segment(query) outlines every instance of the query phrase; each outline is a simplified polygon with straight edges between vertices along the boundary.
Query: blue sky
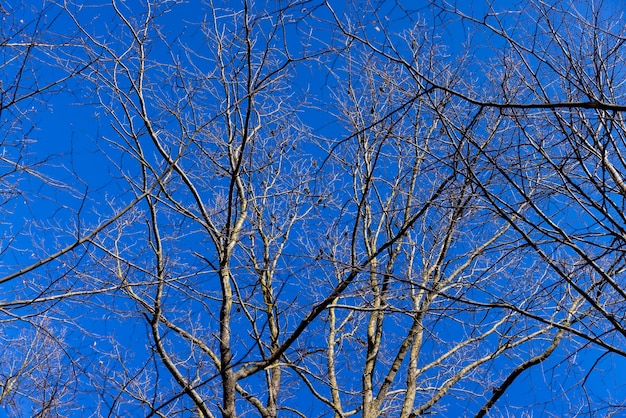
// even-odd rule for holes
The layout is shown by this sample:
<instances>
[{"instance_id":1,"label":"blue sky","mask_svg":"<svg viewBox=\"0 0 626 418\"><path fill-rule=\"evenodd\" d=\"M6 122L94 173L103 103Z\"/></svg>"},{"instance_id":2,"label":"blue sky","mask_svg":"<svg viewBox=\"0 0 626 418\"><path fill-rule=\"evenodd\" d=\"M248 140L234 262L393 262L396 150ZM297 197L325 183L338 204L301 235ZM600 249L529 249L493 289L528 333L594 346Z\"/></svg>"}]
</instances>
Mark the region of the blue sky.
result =
<instances>
[{"instance_id":1,"label":"blue sky","mask_svg":"<svg viewBox=\"0 0 626 418\"><path fill-rule=\"evenodd\" d=\"M555 100L569 99L568 80L558 79L556 54L551 69L529 54L529 68L538 68L536 80L520 65L507 42L480 25L501 22L522 45L531 45L531 34L547 43L546 26L527 27L540 14L527 3L494 2L493 10L503 12L485 17L486 3L477 1L450 14L424 2L293 3L280 14L281 1L250 5L250 43L245 43L244 6L227 3L118 1L119 16L110 3L57 5L52 3L4 6L2 87L4 107L18 83L17 98L62 79L60 83L2 110L2 187L6 189L0 258L3 350L25 365L24 342L41 335L50 337L37 355L58 360L26 377L23 392L46 396L36 384L48 370L66 389L53 413L65 416L149 416L154 408L167 415L193 416L193 404L164 362L154 339L154 302L160 297L164 317L158 325L165 348L183 376L203 396L209 410L219 417L221 377L207 351L219 352L224 266L229 265L234 302L230 324L234 370L259 361L293 334L312 309L345 282L350 283L283 353L280 405L285 416L332 416L332 409L318 398L331 398L328 343L333 313L337 319L336 369L344 409L360 417L369 323L381 311L382 335L373 380L376 391L416 318L422 318L422 341L417 364L422 368L415 410L465 366L491 352L498 353L455 384L431 410L444 416L474 415L513 368L547 347L556 328L523 343L524 338L575 309L573 328L621 350L623 338L587 299L577 304L572 282L592 291L601 274L586 265L573 248L551 241L549 220L541 220L541 210L572 234L602 267L621 256L618 250L601 252L611 238L596 235L603 228L565 192L552 193L564 173L546 173L525 223L510 216L548 164L525 135L540 135L553 113L537 111L517 120L505 111L481 108L450 91L488 100L505 100L498 77L510 70L511 98L534 101L546 94ZM568 332L548 360L522 374L497 402L490 416L547 416L602 415L624 407L623 358ZM243 389L266 403L270 368L240 381ZM1 404L7 415L31 416L38 405L21 392ZM405 391L408 363L405 359L384 406L397 409ZM549 157L570 156L567 132L545 137ZM221 258L238 217L244 223L228 260ZM606 310L619 316L624 304L617 291L606 294ZM577 15L551 15L573 19L558 26L565 39L576 34ZM433 298L423 318L412 297L423 291ZM240 394L237 404L239 414L259 414ZM152 18L145 34L145 67L141 61L142 24L149 12ZM573 275L569 287L557 271L557 266ZM374 263L368 262L372 247L383 248ZM11 375L11 365L0 366L3 382ZM594 6L579 5L580 15L589 16ZM623 87L616 81L614 100L620 100ZM429 80L449 86L450 92L429 85ZM606 35L620 52L619 36ZM168 158L176 159L180 171L172 170ZM619 140L621 119L612 134ZM16 307L13 300L36 301ZM505 340L515 347L501 352ZM525 230L537 245L524 241ZM595 68L593 56L583 69ZM621 202L618 192L605 194Z\"/></svg>"}]
</instances>

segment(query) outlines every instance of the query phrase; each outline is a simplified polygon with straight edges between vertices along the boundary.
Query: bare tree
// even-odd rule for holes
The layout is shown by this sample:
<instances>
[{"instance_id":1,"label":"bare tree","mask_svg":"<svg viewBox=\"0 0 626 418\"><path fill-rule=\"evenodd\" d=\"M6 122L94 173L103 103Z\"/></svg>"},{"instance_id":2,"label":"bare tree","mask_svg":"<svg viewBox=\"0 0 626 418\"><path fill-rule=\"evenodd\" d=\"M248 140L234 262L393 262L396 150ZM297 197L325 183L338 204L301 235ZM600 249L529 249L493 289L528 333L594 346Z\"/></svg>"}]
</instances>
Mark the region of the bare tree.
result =
<instances>
[{"instance_id":1,"label":"bare tree","mask_svg":"<svg viewBox=\"0 0 626 418\"><path fill-rule=\"evenodd\" d=\"M470 183L481 203L473 207L483 207L506 222L520 249L508 252L513 259L525 259L521 265L536 266L538 273L524 274L524 287L513 293L499 292L488 306L521 315L559 330L543 354L529 356L511 371L477 414L484 416L521 372L547 357L565 333L573 339L567 346L568 353L587 359L579 378L568 390L581 391L580 401L570 404L571 411L614 414L625 406L611 397L596 393L589 381L599 363L609 358L621 361L623 330L622 317L623 289L620 283L622 273L623 181L619 168L623 166L622 153L621 53L623 37L620 21L608 3L584 2L549 5L542 2L524 1L514 6L496 3L482 5L474 9L446 2L432 2L433 22L462 28L467 40L450 63L456 83L449 83L441 72L416 60L414 54L386 32L379 41L368 36L364 25L352 26L343 23L337 13L334 17L343 34L366 49L379 60L397 64L411 76L418 87L447 94L464 113L454 116L442 111L442 129L465 153L460 171ZM418 32L410 39L412 51L424 37ZM382 27L381 9L376 9L371 20ZM478 45L493 45L485 55ZM479 305L490 299L483 296L474 300ZM525 246L533 251L520 251Z\"/></svg>"},{"instance_id":2,"label":"bare tree","mask_svg":"<svg viewBox=\"0 0 626 418\"><path fill-rule=\"evenodd\" d=\"M68 65L66 59L76 51L75 32L62 27L62 10L51 4L34 5L20 2L4 3L0 11L0 125L2 132L0 139L0 204L2 208L0 253L1 257L0 335L2 359L0 366L0 407L10 416L64 416L76 409L77 377L80 373L70 348L66 343L67 329L55 314L55 303L68 294L67 270L71 268L62 257L72 250L65 240L74 238L66 233L50 235L51 228L58 225L50 217L66 218L67 213L61 214L71 200L80 201L87 198L60 152L39 152L49 146L38 140L41 121L46 119L61 91L77 91L71 85L72 80L90 66L89 61L81 61L78 66ZM78 318L72 315L72 324Z\"/></svg>"},{"instance_id":3,"label":"bare tree","mask_svg":"<svg viewBox=\"0 0 626 418\"><path fill-rule=\"evenodd\" d=\"M415 416L465 405L478 405L481 399L489 399L486 412L519 374L548 358L559 344L564 332L558 328L572 322L581 302L567 294L549 296L539 281L529 288L514 281L518 275L543 277L547 271L541 266L519 260L528 255L515 231L492 210L474 184L473 172L489 169L474 152L468 139L452 130L466 115L453 95L418 84L403 62L392 62L373 52L369 43L364 48L356 47L339 77L345 84L345 93L339 93L340 111L352 135L331 148L334 161L348 174L346 196L350 200L336 204L341 208L329 230L344 232L333 235L330 257L339 282L345 265L356 265L361 257L369 260L351 289L336 298L329 308L327 347L305 367L297 368L317 398L333 409L335 416ZM436 44L425 43L413 50L415 61L410 67L439 73L439 80L449 80L449 89L455 88L455 76L439 66L440 53ZM531 322L521 311L510 309L502 300L516 301L514 306L537 305L555 320L551 323ZM503 359L513 370L509 376L493 367ZM408 43L421 36L419 28L407 34ZM328 365L321 375L313 373L315 364ZM328 397L318 385L328 379ZM564 315L555 316L565 306ZM523 201L518 209L524 211Z\"/></svg>"},{"instance_id":4,"label":"bare tree","mask_svg":"<svg viewBox=\"0 0 626 418\"><path fill-rule=\"evenodd\" d=\"M439 1L411 11L401 2L258 2L187 4L149 0L88 6L66 2L6 14L3 30L2 116L7 151L2 154L3 207L7 224L3 254L2 340L5 362L0 369L0 403L16 415L203 416L419 416L432 413L485 415L543 411L557 415L616 413L625 405L596 393L589 381L606 358L623 359L624 259L622 252L624 195L621 103L623 25L596 3L550 5L528 0L514 6L488 2L473 8ZM42 109L68 102L80 105L82 121L60 135L72 137L56 153L40 142L51 127ZM532 400L519 398L520 382L534 382Z\"/></svg>"}]
</instances>

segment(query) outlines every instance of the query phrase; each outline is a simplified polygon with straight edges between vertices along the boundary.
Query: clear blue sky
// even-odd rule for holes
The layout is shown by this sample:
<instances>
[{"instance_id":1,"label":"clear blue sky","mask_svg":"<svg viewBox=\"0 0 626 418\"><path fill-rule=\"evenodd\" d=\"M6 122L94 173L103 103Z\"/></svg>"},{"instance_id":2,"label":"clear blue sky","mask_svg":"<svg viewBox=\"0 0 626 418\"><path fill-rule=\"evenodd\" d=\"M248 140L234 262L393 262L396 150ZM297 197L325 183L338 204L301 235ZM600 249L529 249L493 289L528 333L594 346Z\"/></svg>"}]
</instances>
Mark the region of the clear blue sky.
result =
<instances>
[{"instance_id":1,"label":"clear blue sky","mask_svg":"<svg viewBox=\"0 0 626 418\"><path fill-rule=\"evenodd\" d=\"M148 10L142 1L117 1L125 23L108 3L68 5L66 12L53 3L3 7L4 64L0 71L3 105L64 77L68 70L78 73L50 89L2 110L0 122L4 131L0 172L5 201L1 221L0 275L5 278L30 265L38 268L0 284L0 300L6 304L4 342L33 331L40 318L65 348L60 361L69 381L79 382L78 408L62 412L68 416L106 415L110 407L113 416L143 416L151 412L129 393L118 392L126 379L168 411L180 389L154 352L148 311L125 293L116 271L121 273L147 302L157 295L153 220L157 219L163 239L167 282L163 309L183 328L193 332L214 350L218 350L220 285L214 267L220 260L202 223L191 218L204 206L217 226L226 225L224 208L230 179L224 175L228 146L214 138L227 138L225 90L246 108L244 76L235 72L244 61L246 43L233 38L234 14L243 10L231 2L215 2L212 8L195 2L157 1L150 10L155 20L147 33L146 106L165 151L180 158L199 194L200 205L180 176L163 174L167 165L140 118L140 102L121 66L127 65L134 81L139 73L136 43L124 24L139 27ZM281 237L276 215L292 215L296 221L276 268L275 290L283 342L315 304L324 298L348 264L350 247L341 242L352 234L365 234L354 221L360 188L349 167L358 167L361 136L375 138L384 127L405 132L413 116L421 136L436 113L423 116L414 104L399 106L419 87L393 59L411 59L408 30L415 27L424 45L439 44L432 69L418 69L435 78L453 75L466 83L450 81L450 85L474 85L464 93L492 95L487 74L497 74L499 53L508 43L479 25L487 8L483 1L461 6L461 12L478 18L477 22L436 12L425 2L381 2L377 5L304 2L282 14L275 12L281 2L256 3L252 48L261 52L269 41L273 48L258 71L275 81L270 90L261 90L252 117L263 120L247 161L249 187L258 194L232 263L240 304L233 307L234 361L237 366L260 359L259 348L249 336L260 331L267 344L269 321L259 313L258 321L250 320L240 308L264 303L251 253L262 259L254 217L258 214L269 230ZM503 310L455 309L463 298L482 303L516 302L549 320L562 318L562 310L549 311L520 297L535 294L556 305L565 288L554 284L554 300L549 288L560 279L512 232L467 270L476 272L476 283L489 276L492 281L477 291L462 274L466 289L452 287L426 320L427 329L420 366L437 357L450 343L483 331L503 314ZM603 413L603 407L626 400L624 359L568 335L545 363L522 374L496 405L493 416L569 416L581 404L580 415ZM550 339L545 336L487 363L442 400L441 416L474 415L503 377ZM354 315L364 322L348 336L339 362L346 410L358 403L369 297L363 273L336 303L359 305ZM209 399L219 392L219 375L208 357L186 339L163 329L168 350L180 360L187 379L206 383L199 390ZM483 207L460 227L441 270L449 276L465 255L505 224ZM390 140L381 146L380 160L374 171L380 196L372 195L375 221L386 209L393 181L404 182L405 147ZM397 309L386 316L384 347L392 356L412 318L401 311L409 288L400 279L427 263L410 262L408 249L390 274L397 278ZM294 372L285 367L283 405L300 409L307 416L333 416ZM446 147L455 137L428 151L415 199L431 195L453 163ZM443 204L411 229L412 248L438 248L436 228L448 222ZM285 354L293 360L305 349L324 347L328 315L323 312ZM518 6L494 2L501 24L522 40L531 32ZM145 181L167 181L166 191L152 192L159 211L151 218L147 199L140 199L144 173L137 153L142 149L151 169ZM583 212L556 199L545 204L558 221L576 228L591 222ZM320 380L312 385L329 397L323 352L313 353L301 363L309 368L318 363ZM425 400L432 384L442 384L452 367L446 363L423 375ZM531 318L517 317L500 336L536 331L540 324ZM454 112L458 122L470 124L478 108L460 100ZM217 71L215 32L224 33L226 74ZM42 266L36 264L107 224L96 236ZM590 334L601 331L606 324L591 313L580 321ZM499 344L497 332L463 355L477 355ZM16 307L10 302L68 294L74 296ZM352 48L337 28L333 14L356 35ZM263 399L261 374L244 382L247 388ZM561 100L566 88L547 81L548 91ZM486 116L473 133L487 136L491 121ZM25 61L24 42L34 32L36 44ZM363 113L357 118L367 129L349 124L351 110ZM260 190L273 180L272 197L263 201ZM503 199L520 197L505 184L500 186ZM371 67L381 71L370 78L381 85L372 87L364 76ZM621 4L608 2L602 6L621 12ZM357 44L366 40L378 48L374 51ZM31 405L24 400L22 414L28 417ZM359 260L363 259L364 243L358 242ZM278 253L280 238L268 247ZM274 74L288 58L295 61ZM449 134L437 123L441 139ZM123 210L125 214L109 224L109 220ZM495 15L482 21L496 25ZM593 276L577 272L583 282ZM337 311L350 325L347 312ZM613 307L621 313L624 300ZM241 411L251 407L241 400ZM419 64L430 65L425 55ZM444 96L432 93L433 102ZM459 355L458 365L469 359ZM539 76L551 74L542 67Z\"/></svg>"}]
</instances>

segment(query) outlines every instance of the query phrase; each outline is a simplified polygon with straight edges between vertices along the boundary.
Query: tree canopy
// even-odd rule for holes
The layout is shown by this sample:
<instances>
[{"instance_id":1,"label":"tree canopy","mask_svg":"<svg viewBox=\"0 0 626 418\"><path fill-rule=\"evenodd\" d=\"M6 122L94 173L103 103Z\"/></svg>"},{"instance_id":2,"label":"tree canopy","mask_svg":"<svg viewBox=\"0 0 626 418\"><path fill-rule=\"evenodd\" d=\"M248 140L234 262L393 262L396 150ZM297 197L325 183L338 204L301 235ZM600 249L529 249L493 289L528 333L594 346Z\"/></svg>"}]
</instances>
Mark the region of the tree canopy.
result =
<instances>
[{"instance_id":1,"label":"tree canopy","mask_svg":"<svg viewBox=\"0 0 626 418\"><path fill-rule=\"evenodd\" d=\"M117 0L96 3L43 0L39 3L11 1L0 10L1 228L0 265L0 409L12 416L252 416L415 417L432 414L447 416L613 416L625 412L626 318L626 85L626 21L620 1L418 1L232 1Z\"/></svg>"}]
</instances>

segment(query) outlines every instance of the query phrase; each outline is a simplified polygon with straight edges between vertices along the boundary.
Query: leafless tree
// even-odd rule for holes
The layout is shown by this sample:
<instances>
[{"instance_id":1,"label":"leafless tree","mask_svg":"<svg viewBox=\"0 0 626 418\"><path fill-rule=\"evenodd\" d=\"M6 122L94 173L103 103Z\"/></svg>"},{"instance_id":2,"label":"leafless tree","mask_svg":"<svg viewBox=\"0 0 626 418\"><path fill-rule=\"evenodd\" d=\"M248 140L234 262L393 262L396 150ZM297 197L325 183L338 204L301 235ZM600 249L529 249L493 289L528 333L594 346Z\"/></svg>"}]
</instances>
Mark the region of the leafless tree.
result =
<instances>
[{"instance_id":1,"label":"leafless tree","mask_svg":"<svg viewBox=\"0 0 626 418\"><path fill-rule=\"evenodd\" d=\"M470 183L482 207L506 222L508 230L519 240L518 247L533 250L508 252L517 260L523 257L526 267L536 266L537 273L523 275L526 280L519 292L499 292L491 305L559 330L545 353L550 354L563 334L570 335L567 352L588 359L577 385L582 400L571 404L571 411L614 414L625 406L614 398L595 393L589 377L601 371L597 365L611 357L618 365L623 355L623 330L622 241L624 196L622 173L622 75L623 23L620 12L607 2L578 2L554 4L524 0L515 5L491 3L474 7L446 2L432 2L433 21L417 21L417 27L456 26L464 33L464 43L456 47L454 60L442 60L437 70L416 60L413 52L425 38L420 31L410 35L411 51L386 32L377 39L368 35L364 24L353 26L344 23L337 13L334 17L343 34L366 49L379 60L399 65L415 82L414 94L422 89L445 93L461 111L455 117L442 110L442 131L465 152L460 171ZM495 405L502 392L526 367L545 357L527 354L527 359L514 367L479 411L480 416ZM383 28L384 22L380 9L375 9L369 22ZM446 61L457 83L441 75ZM486 302L484 296L475 301Z\"/></svg>"},{"instance_id":2,"label":"leafless tree","mask_svg":"<svg viewBox=\"0 0 626 418\"><path fill-rule=\"evenodd\" d=\"M624 195L621 102L623 23L595 2L554 6L532 0L513 5L487 2L472 7L436 1L411 11L403 2L257 2L186 4L149 0L92 6L66 1L4 15L1 122L5 130L2 173L5 220L14 224L4 235L1 313L4 364L0 368L0 403L17 415L203 416L420 416L426 414L510 414L542 410L555 414L612 414L625 407L619 401L598 397L589 381L605 359L623 359L624 259L622 252ZM64 101L81 105L83 120L62 133L71 137L58 153L36 141L50 129L42 110ZM537 382L532 401L515 397L518 381Z\"/></svg>"},{"instance_id":3,"label":"leafless tree","mask_svg":"<svg viewBox=\"0 0 626 418\"><path fill-rule=\"evenodd\" d=\"M2 239L0 243L2 286L0 301L0 349L2 356L0 367L0 407L11 416L57 416L70 414L76 406L77 377L80 373L66 343L66 327L57 321L53 305L68 293L66 274L69 266L61 267L63 256L71 250L65 242L69 234L50 236L49 231L55 224L48 216L62 210L68 200L86 198L79 186L67 171L59 168L67 166L67 161L54 152L39 152L49 146L38 141L41 122L52 109L52 102L70 85L71 81L91 64L83 60L78 67L67 65L65 60L77 47L73 35L75 31L60 28L62 11L51 4L36 5L18 2L2 3L0 12L0 125L2 132L0 139L0 195Z\"/></svg>"}]
</instances>

